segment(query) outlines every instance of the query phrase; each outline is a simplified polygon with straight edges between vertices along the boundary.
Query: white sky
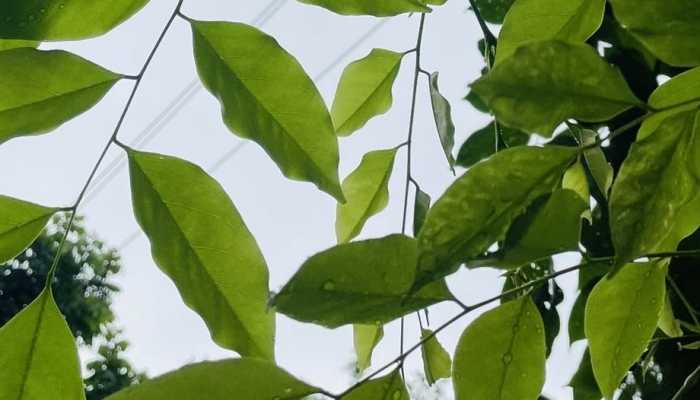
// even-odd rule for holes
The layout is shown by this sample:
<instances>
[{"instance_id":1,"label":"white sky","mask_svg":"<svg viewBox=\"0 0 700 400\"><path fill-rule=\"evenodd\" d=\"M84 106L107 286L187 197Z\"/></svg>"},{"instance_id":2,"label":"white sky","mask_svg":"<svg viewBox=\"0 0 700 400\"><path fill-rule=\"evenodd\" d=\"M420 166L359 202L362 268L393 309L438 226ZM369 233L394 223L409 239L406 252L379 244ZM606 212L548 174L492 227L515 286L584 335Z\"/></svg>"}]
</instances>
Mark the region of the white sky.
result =
<instances>
[{"instance_id":1,"label":"white sky","mask_svg":"<svg viewBox=\"0 0 700 400\"><path fill-rule=\"evenodd\" d=\"M271 290L279 289L307 257L334 244L335 201L309 184L286 180L260 147L253 143L245 146L214 174L231 196L262 249L271 272ZM118 321L132 345L128 354L135 366L154 376L194 361L235 356L213 344L201 319L183 304L173 284L153 264L146 239L142 235L122 251L123 270L116 280L123 290L114 300ZM65 206L73 203L101 149L111 133L133 83L125 81L117 85L95 108L48 135L13 140L0 147L0 193L47 205ZM481 34L472 13L466 11L466 2L454 0L428 16L423 49L423 68L440 72L440 89L452 104L457 133L456 150L468 135L489 121L461 100L483 65L475 45ZM318 8L287 0L263 30L277 38L283 47L296 56L311 76L317 75L379 20L369 17L343 17ZM332 391L342 391L350 382L349 369L354 360L351 327L330 330L278 317L277 358L280 364L295 375ZM130 142L196 77L188 25L177 19L147 74L119 137L123 142ZM242 141L223 126L217 101L202 89L184 106L153 141L139 149L179 156L206 168ZM136 75L176 1L154 0L133 18L106 36L82 42L53 44L42 48L62 48L79 54L114 71ZM414 57L406 58L394 89L395 102L390 112L371 121L363 130L341 140L341 180L353 169L366 151L394 147L406 139ZM112 182L79 211L87 217L87 226L115 247L138 229L132 213L127 170L122 169ZM425 78L421 77L414 144L414 176L435 200L453 180L435 132ZM343 65L366 55L374 46L403 52L415 46L418 16L393 18L316 84L330 105ZM568 295L562 310L562 331L549 364L545 392L556 399L570 399L572 390L564 387L578 365L580 346L570 352L565 331L576 278L567 276L559 281ZM249 22L267 5L269 1L215 0L185 0L184 12L195 19ZM360 237L379 237L400 230L405 168L405 149L400 152L390 185L391 205L368 223ZM472 271L463 270L448 280L452 291L467 304L498 294L501 284L498 271L483 269ZM398 354L398 322L387 327L386 335L375 354L373 366L380 366ZM462 331L476 313L448 328L438 339L452 352ZM439 305L430 310L433 328L459 311L454 305ZM416 319L407 318L407 345L417 342L419 333ZM419 352L409 358L408 369L410 377L421 368ZM104 165L124 154L112 148ZM573 257L563 257L567 266L576 261Z\"/></svg>"}]
</instances>

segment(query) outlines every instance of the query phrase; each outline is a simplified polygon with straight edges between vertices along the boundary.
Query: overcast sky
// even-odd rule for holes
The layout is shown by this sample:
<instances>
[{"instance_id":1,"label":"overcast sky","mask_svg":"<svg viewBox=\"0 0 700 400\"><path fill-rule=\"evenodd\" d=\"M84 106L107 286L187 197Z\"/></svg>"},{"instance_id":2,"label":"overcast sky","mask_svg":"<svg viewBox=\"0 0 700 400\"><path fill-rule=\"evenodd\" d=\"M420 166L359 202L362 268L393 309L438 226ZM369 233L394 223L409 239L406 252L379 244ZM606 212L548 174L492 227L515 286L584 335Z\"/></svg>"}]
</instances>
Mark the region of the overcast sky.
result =
<instances>
[{"instance_id":1,"label":"overcast sky","mask_svg":"<svg viewBox=\"0 0 700 400\"><path fill-rule=\"evenodd\" d=\"M260 147L250 142L212 174L229 193L261 247L270 268L272 291L280 288L308 256L334 245L335 201L310 184L286 180ZM147 240L141 235L122 249L123 269L116 280L123 291L114 300L118 321L132 345L128 354L135 366L154 376L194 361L235 356L213 344L201 319L183 304L173 284L153 265ZM47 205L67 206L74 201L115 124L133 83L126 81L118 84L94 109L47 135L13 140L0 146L0 193ZM373 27L375 32L316 83L329 105L344 65L367 54L374 46L403 52L414 47L419 17L397 16L377 28L380 19L368 17L344 17L291 0L281 0L263 28L299 59L310 76L317 76ZM453 0L427 17L423 54L423 69L440 72L440 88L453 107L458 147L469 134L487 124L488 117L473 111L462 99L483 65L475 45L481 34L465 2ZM294 374L331 391L340 391L350 383L349 369L354 359L351 327L330 330L296 322L279 315L277 333L277 361ZM207 169L242 141L223 126L217 100L197 85L161 125L162 130L140 149L174 155L191 161ZM178 19L154 59L120 134L120 140L131 144L196 77L189 26ZM62 48L77 53L113 71L136 75L177 1L154 0L133 18L104 37L77 43L55 43L41 48ZM393 109L350 137L341 139L341 179L357 166L364 152L393 147L406 140L414 58L406 57L395 85ZM114 247L121 245L138 229L132 212L127 171L122 167L101 191L92 193L80 212L86 216L88 228ZM421 77L414 144L414 177L435 200L453 179L436 135L425 80ZM570 389L564 387L574 372L581 354L580 346L570 351L565 328L576 282L575 276L558 280L568 295L562 307L562 337L558 340L548 370L545 392L556 399L570 399ZM184 12L195 19L251 22L270 2L266 0L185 0ZM398 157L390 186L391 200L387 210L370 220L360 237L378 237L400 231L405 167L405 147ZM466 304L497 294L502 284L497 270L462 271L449 279L450 288ZM373 365L378 367L398 354L398 323L388 325L386 335L377 351ZM479 314L471 315L448 328L438 339L452 351L464 327ZM435 327L459 311L452 304L431 308L431 321ZM419 333L416 319L407 318L407 344L416 343ZM410 377L421 368L419 353L409 359L408 369ZM109 152L104 167L125 156L116 148ZM577 259L563 256L558 265L572 265Z\"/></svg>"}]
</instances>

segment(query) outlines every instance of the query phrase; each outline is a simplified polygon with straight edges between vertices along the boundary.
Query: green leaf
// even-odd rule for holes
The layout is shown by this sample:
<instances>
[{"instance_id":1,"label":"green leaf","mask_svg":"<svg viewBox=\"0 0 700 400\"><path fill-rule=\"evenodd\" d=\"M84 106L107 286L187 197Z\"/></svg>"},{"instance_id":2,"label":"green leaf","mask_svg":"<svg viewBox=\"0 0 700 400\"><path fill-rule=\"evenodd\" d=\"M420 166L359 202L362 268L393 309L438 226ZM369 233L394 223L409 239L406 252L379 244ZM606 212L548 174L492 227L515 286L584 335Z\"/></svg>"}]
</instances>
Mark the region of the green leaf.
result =
<instances>
[{"instance_id":1,"label":"green leaf","mask_svg":"<svg viewBox=\"0 0 700 400\"><path fill-rule=\"evenodd\" d=\"M598 189L607 200L609 193L612 186L614 177L614 172L613 168L607 160L606 156L600 146L596 146L585 150L583 154L587 166ZM583 142L583 146L594 144L598 133L589 130L582 130Z\"/></svg>"},{"instance_id":2,"label":"green leaf","mask_svg":"<svg viewBox=\"0 0 700 400\"><path fill-rule=\"evenodd\" d=\"M700 153L696 144L697 137L700 133L700 113L694 110L671 115L648 136L634 143L620 170L612 189L610 204L611 233L616 252L616 264L620 266L645 254L663 251L674 251L681 240L696 230L700 224L700 216L696 211L700 205L700 196L697 180L700 175Z\"/></svg>"},{"instance_id":3,"label":"green leaf","mask_svg":"<svg viewBox=\"0 0 700 400\"><path fill-rule=\"evenodd\" d=\"M489 106L501 123L517 129L550 137L556 127L569 117L588 122L598 122L607 120L630 108L641 104L632 92L620 72L601 58L593 48L585 44L571 44L555 40L535 42L519 47L514 54L500 63L488 74L472 84L472 88Z\"/></svg>"},{"instance_id":4,"label":"green leaf","mask_svg":"<svg viewBox=\"0 0 700 400\"><path fill-rule=\"evenodd\" d=\"M380 378L371 380L363 384L345 396L340 399L345 400L410 400L410 397L399 371L398 370L390 374Z\"/></svg>"},{"instance_id":5,"label":"green leaf","mask_svg":"<svg viewBox=\"0 0 700 400\"><path fill-rule=\"evenodd\" d=\"M122 76L110 72L80 57L64 51L42 51L31 48L18 48L0 52L0 144L10 139L21 136L42 134L51 131L67 121L86 111L97 103Z\"/></svg>"},{"instance_id":6,"label":"green leaf","mask_svg":"<svg viewBox=\"0 0 700 400\"><path fill-rule=\"evenodd\" d=\"M572 344L577 341L585 339L585 308L588 298L593 287L588 287L581 289L572 308L569 318L568 326L569 342ZM602 395L597 399L599 400Z\"/></svg>"},{"instance_id":7,"label":"green leaf","mask_svg":"<svg viewBox=\"0 0 700 400\"><path fill-rule=\"evenodd\" d=\"M485 21L496 24L502 24L508 11L516 0L475 0L474 3L479 10L482 17Z\"/></svg>"},{"instance_id":8,"label":"green leaf","mask_svg":"<svg viewBox=\"0 0 700 400\"><path fill-rule=\"evenodd\" d=\"M356 370L358 374L362 374L371 364L372 355L375 348L383 338L384 334L383 324L370 324L366 325L360 324L355 324L353 327L354 347L357 360L356 361Z\"/></svg>"},{"instance_id":9,"label":"green leaf","mask_svg":"<svg viewBox=\"0 0 700 400\"><path fill-rule=\"evenodd\" d=\"M436 72L430 75L429 84L430 94L433 113L439 138L449 165L454 173L455 160L452 154L454 142L455 127L452 118L450 105L446 98L440 93L438 82L439 74Z\"/></svg>"},{"instance_id":10,"label":"green leaf","mask_svg":"<svg viewBox=\"0 0 700 400\"><path fill-rule=\"evenodd\" d=\"M345 180L342 185L342 190L346 197L346 204L337 204L336 219L336 230L338 243L346 243L358 235L369 218L385 209L389 200L388 184L392 172L397 149L389 149L387 150L373 151L365 154L359 166Z\"/></svg>"},{"instance_id":11,"label":"green leaf","mask_svg":"<svg viewBox=\"0 0 700 400\"><path fill-rule=\"evenodd\" d=\"M480 161L489 157L495 153L495 140L496 124L493 120L485 127L471 134L460 148L456 161L457 165L468 168ZM530 136L518 130L500 126L501 132L499 140L499 149L527 145Z\"/></svg>"},{"instance_id":12,"label":"green leaf","mask_svg":"<svg viewBox=\"0 0 700 400\"><path fill-rule=\"evenodd\" d=\"M598 387L592 369L589 349L586 349L578 369L569 384L573 390L575 400L600 400L603 396Z\"/></svg>"},{"instance_id":13,"label":"green leaf","mask_svg":"<svg viewBox=\"0 0 700 400\"><path fill-rule=\"evenodd\" d=\"M608 276L597 284L590 295L586 307L585 330L589 343L594 374L600 388L607 399L612 399L613 394L630 368L644 352L656 329L665 296L665 266L655 263L627 264L613 277Z\"/></svg>"},{"instance_id":14,"label":"green leaf","mask_svg":"<svg viewBox=\"0 0 700 400\"><path fill-rule=\"evenodd\" d=\"M44 228L51 217L57 210L16 199L0 195L0 263L5 262L15 257L32 244Z\"/></svg>"},{"instance_id":15,"label":"green leaf","mask_svg":"<svg viewBox=\"0 0 700 400\"><path fill-rule=\"evenodd\" d=\"M333 328L348 324L381 324L436 303L453 299L443 280L435 283L409 296L410 290L414 281L417 249L415 239L400 235L392 235L379 239L374 239L339 245L317 254L305 262L300 269L272 301L278 311L299 321L310 322Z\"/></svg>"},{"instance_id":16,"label":"green leaf","mask_svg":"<svg viewBox=\"0 0 700 400\"><path fill-rule=\"evenodd\" d=\"M566 167L575 159L577 152L575 148L550 146L545 148L531 147L517 147L498 153L486 161L477 164L451 185L430 210L418 238L419 249L418 278L417 286L453 272L460 263L482 254L496 241L503 239L511 224L535 199L552 191L558 185Z\"/></svg>"},{"instance_id":17,"label":"green leaf","mask_svg":"<svg viewBox=\"0 0 700 400\"><path fill-rule=\"evenodd\" d=\"M369 55L348 65L341 76L331 110L331 115L336 133L342 136L347 136L360 129L372 118L385 113L390 109L393 102L392 91L394 83L400 69L403 54L383 49L373 49Z\"/></svg>"},{"instance_id":18,"label":"green leaf","mask_svg":"<svg viewBox=\"0 0 700 400\"><path fill-rule=\"evenodd\" d=\"M476 110L485 113L490 114L490 110L486 104L479 98L477 94L470 90L468 94L465 96L464 100L468 101Z\"/></svg>"},{"instance_id":19,"label":"green leaf","mask_svg":"<svg viewBox=\"0 0 700 400\"><path fill-rule=\"evenodd\" d=\"M514 54L518 47L537 41L555 39L567 42L584 43L602 24L606 0L520 0L515 2L508 12L499 35L496 57L496 65Z\"/></svg>"},{"instance_id":20,"label":"green leaf","mask_svg":"<svg viewBox=\"0 0 700 400\"><path fill-rule=\"evenodd\" d=\"M50 289L45 289L37 298L0 329L0 399L23 400L48 399L85 399L77 349L74 338L55 301Z\"/></svg>"},{"instance_id":21,"label":"green leaf","mask_svg":"<svg viewBox=\"0 0 700 400\"><path fill-rule=\"evenodd\" d=\"M643 7L639 7L639 2L632 0L611 0L613 10L616 18L629 32L643 43L656 57L669 64L679 66L692 66L700 64L700 26L697 22L700 18L700 11L695 0L677 0L673 1L657 0L650 0L645 2Z\"/></svg>"},{"instance_id":22,"label":"green leaf","mask_svg":"<svg viewBox=\"0 0 700 400\"><path fill-rule=\"evenodd\" d=\"M659 329L660 329L669 337L680 337L684 334L681 328L680 323L676 318L673 311L671 300L667 294L664 298L664 302L658 324Z\"/></svg>"},{"instance_id":23,"label":"green leaf","mask_svg":"<svg viewBox=\"0 0 700 400\"><path fill-rule=\"evenodd\" d=\"M542 322L540 314L528 295L519 299L504 304L483 314L468 326L460 338L455 354L453 375L456 400L478 399L482 400L525 399L537 399L545 380L545 341Z\"/></svg>"},{"instance_id":24,"label":"green leaf","mask_svg":"<svg viewBox=\"0 0 700 400\"><path fill-rule=\"evenodd\" d=\"M128 150L134 212L138 222L150 240L153 258L158 266L174 281L185 303L203 318L209 329L215 342L223 347L234 350L244 356L253 356L272 360L274 356L274 314L267 309L268 291L268 269L257 244L229 197L221 186L198 167L186 161L162 155Z\"/></svg>"},{"instance_id":25,"label":"green leaf","mask_svg":"<svg viewBox=\"0 0 700 400\"><path fill-rule=\"evenodd\" d=\"M219 99L222 105L224 122L237 135L254 141L261 145L288 178L312 182L340 201L344 201L338 177L338 143L327 108L317 88L294 57L284 50L275 39L251 26L238 23L193 21L194 51L199 76L208 90Z\"/></svg>"},{"instance_id":26,"label":"green leaf","mask_svg":"<svg viewBox=\"0 0 700 400\"><path fill-rule=\"evenodd\" d=\"M423 4L430 5L443 5L448 1L446 0L420 0Z\"/></svg>"},{"instance_id":27,"label":"green leaf","mask_svg":"<svg viewBox=\"0 0 700 400\"><path fill-rule=\"evenodd\" d=\"M590 191L585 169L580 160L569 167L564 175L562 183L562 188L571 190L579 195L579 196L587 205L590 199Z\"/></svg>"},{"instance_id":28,"label":"green leaf","mask_svg":"<svg viewBox=\"0 0 700 400\"><path fill-rule=\"evenodd\" d=\"M298 0L298 2L319 6L341 15L370 15L380 17L393 16L405 13L416 12L429 12L432 10L425 5L427 1L422 2L419 0L384 0L380 1L372 0L345 0L341 1L333 0Z\"/></svg>"},{"instance_id":29,"label":"green leaf","mask_svg":"<svg viewBox=\"0 0 700 400\"><path fill-rule=\"evenodd\" d=\"M36 41L16 40L10 40L0 39L0 51L8 50L16 48L23 48L27 47L36 48L41 43Z\"/></svg>"},{"instance_id":30,"label":"green leaf","mask_svg":"<svg viewBox=\"0 0 700 400\"><path fill-rule=\"evenodd\" d=\"M418 236L419 233L424 223L431 204L431 197L426 193L421 190L421 188L416 186L416 189L414 203L413 228L414 236Z\"/></svg>"},{"instance_id":31,"label":"green leaf","mask_svg":"<svg viewBox=\"0 0 700 400\"><path fill-rule=\"evenodd\" d=\"M308 395L320 392L318 388L313 387L302 382L274 364L261 360L249 358L205 362L189 365L170 373L148 380L138 385L127 388L109 397L108 400L158 400L191 399L225 400L234 399L301 399Z\"/></svg>"},{"instance_id":32,"label":"green leaf","mask_svg":"<svg viewBox=\"0 0 700 400\"><path fill-rule=\"evenodd\" d=\"M0 3L0 13L3 17L3 22L0 26L0 38L46 41L60 41L84 39L101 35L109 31L129 18L147 4L149 0L112 0L108 2L89 0L36 0L34 1L4 1Z\"/></svg>"},{"instance_id":33,"label":"green leaf","mask_svg":"<svg viewBox=\"0 0 700 400\"><path fill-rule=\"evenodd\" d=\"M431 337L421 345L421 351L425 376L429 385L433 385L437 380L451 377L452 362L449 354L438 341L437 338L431 330L425 329L421 329L421 337L424 341L427 337Z\"/></svg>"}]
</instances>

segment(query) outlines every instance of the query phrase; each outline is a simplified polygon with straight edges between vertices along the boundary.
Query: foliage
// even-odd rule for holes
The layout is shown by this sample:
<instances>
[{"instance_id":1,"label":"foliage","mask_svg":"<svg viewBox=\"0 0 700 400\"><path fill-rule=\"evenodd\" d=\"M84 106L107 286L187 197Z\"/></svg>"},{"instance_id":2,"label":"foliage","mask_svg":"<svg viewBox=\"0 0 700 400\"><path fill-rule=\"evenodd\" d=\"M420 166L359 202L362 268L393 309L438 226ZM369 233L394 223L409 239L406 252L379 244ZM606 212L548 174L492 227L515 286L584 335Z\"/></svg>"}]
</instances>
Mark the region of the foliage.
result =
<instances>
[{"instance_id":1,"label":"foliage","mask_svg":"<svg viewBox=\"0 0 700 400\"><path fill-rule=\"evenodd\" d=\"M66 52L48 52L31 48L38 40L81 39L104 33L137 11L147 1L87 2L42 1L43 7L17 0L0 6L11 19L0 27L0 39L6 39L0 62L0 141L46 132L91 108L117 79L134 79L132 99L172 22L178 17L192 25L195 61L202 83L221 103L223 121L233 133L259 143L288 178L312 183L338 200L337 231L340 244L310 257L268 305L268 272L265 259L230 198L212 178L191 163L163 155L139 152L118 142L119 131L132 103L128 102L105 150L116 144L129 155L133 204L139 223L151 241L155 263L174 281L186 304L204 319L215 342L240 354L241 358L189 366L114 395L114 399L206 398L296 398L319 393L335 399L409 399L401 372L408 355L421 348L428 382L451 374L457 399L538 399L544 383L546 357L561 324L556 309L563 297L553 278L578 271L581 293L571 317L572 339L587 339L590 349L572 383L577 399L607 397L692 398L700 362L691 339L700 333L697 292L686 266L700 255L698 235L700 93L698 9L691 0L637 2L630 0L514 1L468 1L485 36L479 44L486 66L466 97L479 111L493 114L493 123L466 142L455 162L468 168L433 204L410 171L419 79L427 79L437 138L451 168L455 165L453 108L438 89L438 73L429 73L420 65L425 21L445 0L300 0L339 14L382 17L421 12L416 47L402 53L380 48L345 68L330 112L300 63L271 36L243 23L197 21L182 14L180 0L138 76L117 75ZM422 340L338 395L305 384L274 365L275 312L327 327L355 324L359 370L368 366L383 325L443 301L455 302L463 310L442 325L423 330ZM61 397L82 397L75 345L53 299L57 293L49 286L0 330L1 399L51 398L55 382L63 382ZM408 139L391 150L369 150L359 167L340 185L338 136L351 134L390 109L399 68L406 57L415 57ZM0 249L6 258L22 252L52 213L68 211L72 220L92 179L92 174L72 206L55 210L4 197L0 217ZM382 211L389 201L386 188L398 151L408 152L401 233L353 242L369 218ZM501 294L468 307L448 291L444 278L462 267L503 269L508 279ZM465 328L452 362L435 335L469 313L501 301ZM550 263L551 256L572 251L579 252L583 263L563 269ZM406 233L411 188L415 190L412 239ZM535 134L552 140L544 145L526 145ZM497 40L484 22L503 23ZM55 260L66 252L66 228ZM25 82L39 77L47 81L37 88ZM60 263L54 262L47 275L54 276ZM691 355L672 350L675 343ZM659 86L660 74L671 79Z\"/></svg>"}]
</instances>

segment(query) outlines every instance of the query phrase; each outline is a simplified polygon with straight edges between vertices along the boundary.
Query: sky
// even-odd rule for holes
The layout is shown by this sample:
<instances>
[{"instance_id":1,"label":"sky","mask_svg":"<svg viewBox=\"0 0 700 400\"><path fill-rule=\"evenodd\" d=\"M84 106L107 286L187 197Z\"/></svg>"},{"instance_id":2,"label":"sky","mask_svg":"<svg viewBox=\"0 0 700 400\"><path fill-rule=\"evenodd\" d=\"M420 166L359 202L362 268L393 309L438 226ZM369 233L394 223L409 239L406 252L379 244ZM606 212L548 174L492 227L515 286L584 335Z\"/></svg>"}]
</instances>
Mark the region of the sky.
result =
<instances>
[{"instance_id":1,"label":"sky","mask_svg":"<svg viewBox=\"0 0 700 400\"><path fill-rule=\"evenodd\" d=\"M213 171L212 175L224 186L258 242L269 266L271 290L278 291L308 257L335 244L335 201L308 183L287 180L258 144L241 140L223 125L218 101L197 83L189 25L178 18L165 39L149 68L118 138L124 143L136 143L135 148L181 157ZM123 167L124 153L113 145L93 187L79 213L85 215L87 227L112 246L120 248L124 268L115 280L122 290L113 303L119 323L131 345L128 356L135 366L154 376L192 362L236 356L213 344L202 320L184 305L172 282L153 264L147 239L139 234L131 206L128 173ZM415 46L419 17L406 15L384 20L371 17L346 17L294 1L186 0L182 11L193 19L250 22L268 9L263 28L302 63L330 106L343 66L368 54L373 47L405 52ZM66 206L73 203L114 127L133 84L130 80L118 83L96 107L49 134L13 140L0 146L0 193L45 205ZM488 124L489 117L473 110L462 99L484 65L475 44L482 37L473 15L462 1L453 0L427 16L421 67L440 73L440 89L452 105L457 134L455 151L469 134ZM296 376L331 391L341 391L351 383L350 369L354 361L351 327L332 330L297 322L280 315L277 320L277 362ZM103 37L79 42L43 44L42 49L62 48L80 55L111 70L132 75L138 72L177 1L153 0L135 16ZM340 138L341 180L354 169L365 152L393 147L405 141L408 127L414 56L406 56L395 85L393 108L386 114L376 118L349 138ZM429 100L427 81L422 77L419 85L413 155L413 176L435 200L454 180L437 137ZM576 286L576 276L557 278L567 296L560 308L563 328L548 365L545 393L556 399L570 399L572 391L564 386L576 370L582 346L569 347L565 329ZM401 230L406 159L405 147L399 152L390 184L390 205L369 221L359 238L381 237ZM499 293L502 285L499 270L462 270L448 279L449 287L462 302L471 304ZM391 323L376 352L372 366L379 367L399 354L399 323ZM454 324L439 335L439 340L452 352L462 331L479 313L472 314ZM430 308L433 328L460 311L447 303ZM416 318L406 318L406 344L414 344L420 339ZM419 352L407 359L408 377L415 377L421 368ZM556 257L557 267L574 265L577 260L572 254ZM217 162L226 154L234 154L224 162ZM108 172L114 179L102 180Z\"/></svg>"}]
</instances>

